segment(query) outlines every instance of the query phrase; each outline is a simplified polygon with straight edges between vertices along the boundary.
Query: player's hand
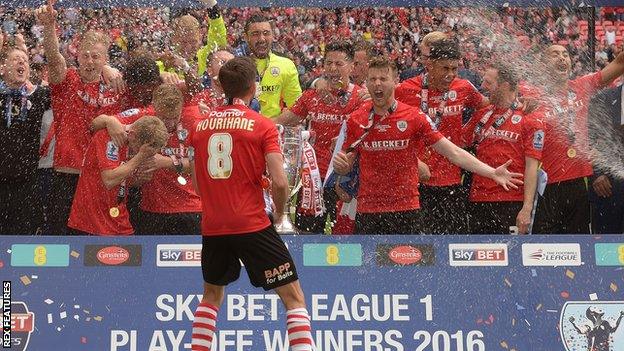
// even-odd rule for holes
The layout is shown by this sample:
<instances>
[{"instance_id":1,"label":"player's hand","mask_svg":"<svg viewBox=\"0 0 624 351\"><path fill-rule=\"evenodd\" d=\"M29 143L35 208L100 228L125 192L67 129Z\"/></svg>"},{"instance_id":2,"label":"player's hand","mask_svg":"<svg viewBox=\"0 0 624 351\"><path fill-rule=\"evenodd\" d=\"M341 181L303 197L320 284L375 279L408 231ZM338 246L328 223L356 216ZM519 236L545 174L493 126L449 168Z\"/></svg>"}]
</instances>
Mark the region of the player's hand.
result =
<instances>
[{"instance_id":1,"label":"player's hand","mask_svg":"<svg viewBox=\"0 0 624 351\"><path fill-rule=\"evenodd\" d=\"M115 118L111 118L106 125L107 130L109 135L114 143L119 147L124 146L127 140L127 135L125 126L121 122Z\"/></svg>"},{"instance_id":2,"label":"player's hand","mask_svg":"<svg viewBox=\"0 0 624 351\"><path fill-rule=\"evenodd\" d=\"M593 181L592 186L594 190L598 196L604 198L611 197L612 195L612 185L609 178L605 175L602 175L598 177Z\"/></svg>"},{"instance_id":3,"label":"player's hand","mask_svg":"<svg viewBox=\"0 0 624 351\"><path fill-rule=\"evenodd\" d=\"M125 82L122 75L120 71L112 67L108 66L104 66L102 73L103 79L105 83L114 93L119 94L125 91L126 87Z\"/></svg>"},{"instance_id":4,"label":"player's hand","mask_svg":"<svg viewBox=\"0 0 624 351\"><path fill-rule=\"evenodd\" d=\"M516 225L518 229L518 234L528 234L529 227L531 219L531 215L532 209L530 208L523 207L519 213L518 214L516 220Z\"/></svg>"},{"instance_id":5,"label":"player's hand","mask_svg":"<svg viewBox=\"0 0 624 351\"><path fill-rule=\"evenodd\" d=\"M341 151L334 157L333 163L334 169L337 173L341 175L345 175L351 171L355 157L355 153L351 152L347 154Z\"/></svg>"},{"instance_id":6,"label":"player's hand","mask_svg":"<svg viewBox=\"0 0 624 351\"><path fill-rule=\"evenodd\" d=\"M140 148L139 151L135 157L139 157L139 159L141 163L154 156L159 150L159 148L156 148L146 143L147 144L143 144Z\"/></svg>"},{"instance_id":7,"label":"player's hand","mask_svg":"<svg viewBox=\"0 0 624 351\"><path fill-rule=\"evenodd\" d=\"M362 101L371 100L371 96L366 86L363 86L358 92L358 98Z\"/></svg>"},{"instance_id":8,"label":"player's hand","mask_svg":"<svg viewBox=\"0 0 624 351\"><path fill-rule=\"evenodd\" d=\"M171 84L178 86L182 84L184 84L184 80L180 79L178 75L176 73L166 72L161 72L160 75L161 78L164 83Z\"/></svg>"},{"instance_id":9,"label":"player's hand","mask_svg":"<svg viewBox=\"0 0 624 351\"><path fill-rule=\"evenodd\" d=\"M38 23L44 26L52 26L56 24L57 11L53 7L57 0L48 0L46 5L39 7L35 12L35 16Z\"/></svg>"},{"instance_id":10,"label":"player's hand","mask_svg":"<svg viewBox=\"0 0 624 351\"><path fill-rule=\"evenodd\" d=\"M322 77L317 79L314 85L314 89L316 90L317 94L322 101L326 104L330 105L336 102L336 99L332 93L329 83L325 78Z\"/></svg>"},{"instance_id":11,"label":"player's hand","mask_svg":"<svg viewBox=\"0 0 624 351\"><path fill-rule=\"evenodd\" d=\"M216 0L200 0L201 2L209 8L211 8L218 4Z\"/></svg>"},{"instance_id":12,"label":"player's hand","mask_svg":"<svg viewBox=\"0 0 624 351\"><path fill-rule=\"evenodd\" d=\"M539 100L533 98L527 97L519 97L518 99L522 105L522 112L529 114L535 111L539 106Z\"/></svg>"},{"instance_id":13,"label":"player's hand","mask_svg":"<svg viewBox=\"0 0 624 351\"><path fill-rule=\"evenodd\" d=\"M518 185L522 185L523 181L519 178L523 178L523 174L510 172L507 167L512 163L512 160L508 160L506 163L496 168L492 179L506 190L513 189L518 189Z\"/></svg>"},{"instance_id":14,"label":"player's hand","mask_svg":"<svg viewBox=\"0 0 624 351\"><path fill-rule=\"evenodd\" d=\"M198 108L199 108L201 114L207 114L212 110L202 101L201 100L198 104Z\"/></svg>"},{"instance_id":15,"label":"player's hand","mask_svg":"<svg viewBox=\"0 0 624 351\"><path fill-rule=\"evenodd\" d=\"M285 214L282 212L273 212L274 224L274 225L276 228L280 226L284 219Z\"/></svg>"},{"instance_id":16,"label":"player's hand","mask_svg":"<svg viewBox=\"0 0 624 351\"><path fill-rule=\"evenodd\" d=\"M171 158L163 155L159 153L156 153L153 158L155 162L154 164L154 168L151 170L153 171L157 169L165 169L170 168L173 164L173 162Z\"/></svg>"},{"instance_id":17,"label":"player's hand","mask_svg":"<svg viewBox=\"0 0 624 351\"><path fill-rule=\"evenodd\" d=\"M15 47L27 53L28 53L28 48L27 48L25 39L23 35L21 34L15 34Z\"/></svg>"},{"instance_id":18,"label":"player's hand","mask_svg":"<svg viewBox=\"0 0 624 351\"><path fill-rule=\"evenodd\" d=\"M341 187L339 182L336 182L334 189L339 199L340 200L345 203L350 203L353 198Z\"/></svg>"}]
</instances>

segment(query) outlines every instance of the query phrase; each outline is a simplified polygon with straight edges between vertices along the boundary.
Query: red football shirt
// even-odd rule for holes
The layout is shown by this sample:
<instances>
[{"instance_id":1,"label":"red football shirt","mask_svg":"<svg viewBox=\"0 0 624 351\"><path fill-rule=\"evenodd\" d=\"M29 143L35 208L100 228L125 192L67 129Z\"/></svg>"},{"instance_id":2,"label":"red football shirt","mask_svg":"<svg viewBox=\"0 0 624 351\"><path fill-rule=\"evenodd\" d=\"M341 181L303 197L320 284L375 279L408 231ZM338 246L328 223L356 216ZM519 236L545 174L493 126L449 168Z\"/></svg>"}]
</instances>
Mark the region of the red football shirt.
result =
<instances>
[{"instance_id":1,"label":"red football shirt","mask_svg":"<svg viewBox=\"0 0 624 351\"><path fill-rule=\"evenodd\" d=\"M55 131L56 143L54 155L54 168L66 168L81 169L87 146L91 137L89 127L92 120L101 114L113 115L120 112L119 96L108 90L102 82L83 83L76 69L70 67L66 74L65 80L58 84L51 84L52 108L54 115L53 123Z\"/></svg>"},{"instance_id":2,"label":"red football shirt","mask_svg":"<svg viewBox=\"0 0 624 351\"><path fill-rule=\"evenodd\" d=\"M94 134L86 150L85 160L74 197L68 223L69 227L85 232L97 235L128 235L134 232L130 222L125 198L121 203L117 205L117 197L120 186L107 190L102 180L101 175L102 171L115 169L125 161L127 156L127 145L120 148L115 146L106 130L100 130ZM119 216L115 218L110 216L109 211L113 207L118 207L120 212Z\"/></svg>"},{"instance_id":3,"label":"red football shirt","mask_svg":"<svg viewBox=\"0 0 624 351\"><path fill-rule=\"evenodd\" d=\"M440 123L437 128L440 133L456 145L461 146L462 120L462 114L465 108L478 108L484 98L472 84L467 80L456 78L451 83L448 93L448 97ZM425 184L432 186L447 186L461 184L461 169L453 164L441 155L431 151L422 154L420 159L430 167L431 177ZM423 89L423 74L403 82L395 89L395 96L397 100L417 108L421 110L421 93ZM428 115L433 121L439 106L443 100L444 92L428 88Z\"/></svg>"},{"instance_id":4,"label":"red football shirt","mask_svg":"<svg viewBox=\"0 0 624 351\"><path fill-rule=\"evenodd\" d=\"M515 110L500 127L496 128L492 125L502 116L506 114L507 110L495 109L491 105L475 113L464 129L464 140L468 146L477 141L476 155L479 160L493 167L498 167L511 159L512 163L509 167L510 172L525 173L525 157L530 157L538 160L542 159L542 152L544 145L545 134L542 122L543 117L540 113L526 114L519 110ZM474 174L470 192L470 202L524 201L524 191L523 186L507 191L490 178ZM489 118L482 128L479 135L475 135L475 128L486 114L490 114Z\"/></svg>"},{"instance_id":5,"label":"red football shirt","mask_svg":"<svg viewBox=\"0 0 624 351\"><path fill-rule=\"evenodd\" d=\"M262 176L266 168L265 154L274 153L281 153L278 141L278 132L273 122L243 105L228 105L219 107L209 113L208 118L197 123L190 136L190 144L194 149L195 158L194 162L197 181L202 199L202 235L244 234L259 231L269 226L270 222L265 211L262 183Z\"/></svg>"},{"instance_id":6,"label":"red football shirt","mask_svg":"<svg viewBox=\"0 0 624 351\"><path fill-rule=\"evenodd\" d=\"M194 190L194 187L190 176L184 175L184 177L187 181L187 185L182 185L177 181L178 175L174 170L168 169L156 170L151 180L142 186L141 210L157 213L178 213L201 212L201 200ZM188 152L189 144L188 133L194 126L197 121L202 118L197 106L185 106L182 112L181 120L182 134L186 133L186 137L180 142L177 131L172 132L167 144L161 151L161 154L165 156L176 155L178 159L188 157Z\"/></svg>"},{"instance_id":7,"label":"red football shirt","mask_svg":"<svg viewBox=\"0 0 624 351\"><path fill-rule=\"evenodd\" d=\"M361 102L358 96L359 87L355 85L349 96L341 97L335 94L335 102L331 104L327 104L319 97L316 89L307 89L290 110L302 120L308 120L310 124L310 130L315 131L316 137L313 147L315 151L318 165L321 177L324 178L332 158L333 148L331 147L332 139L338 136L342 123L348 116L352 112L358 108Z\"/></svg>"},{"instance_id":8,"label":"red football shirt","mask_svg":"<svg viewBox=\"0 0 624 351\"><path fill-rule=\"evenodd\" d=\"M419 209L418 174L418 153L421 145L429 146L440 140L444 136L434 129L428 121L426 116L418 109L399 102L395 111L386 118L380 121L380 116L374 115L374 125L370 132L358 146L360 173L360 185L358 193L358 213L374 213L404 211ZM352 113L347 121L347 136L345 144L345 149L358 139L365 131L364 127L368 125L372 102L368 101L362 105L359 109Z\"/></svg>"},{"instance_id":9,"label":"red football shirt","mask_svg":"<svg viewBox=\"0 0 624 351\"><path fill-rule=\"evenodd\" d=\"M209 88L201 91L193 96L191 100L190 105L198 105L200 102L205 104L210 110L212 110L221 105L225 104L225 98L223 94L217 94L213 88Z\"/></svg>"},{"instance_id":10,"label":"red football shirt","mask_svg":"<svg viewBox=\"0 0 624 351\"><path fill-rule=\"evenodd\" d=\"M594 173L589 159L588 124L588 110L590 99L602 86L602 76L600 71L569 81L569 92L563 92L555 96L545 93L538 89L526 86L521 86L521 91L524 96L534 97L539 99L543 105L544 115L544 125L547 136L543 150L542 168L548 173L548 184L590 176ZM561 128L570 116L566 112L561 117L556 111L557 104L565 110L569 108L573 111L575 118L572 128ZM575 143L571 143L568 134L568 130L574 130ZM570 149L574 149L575 154L568 155Z\"/></svg>"}]
</instances>

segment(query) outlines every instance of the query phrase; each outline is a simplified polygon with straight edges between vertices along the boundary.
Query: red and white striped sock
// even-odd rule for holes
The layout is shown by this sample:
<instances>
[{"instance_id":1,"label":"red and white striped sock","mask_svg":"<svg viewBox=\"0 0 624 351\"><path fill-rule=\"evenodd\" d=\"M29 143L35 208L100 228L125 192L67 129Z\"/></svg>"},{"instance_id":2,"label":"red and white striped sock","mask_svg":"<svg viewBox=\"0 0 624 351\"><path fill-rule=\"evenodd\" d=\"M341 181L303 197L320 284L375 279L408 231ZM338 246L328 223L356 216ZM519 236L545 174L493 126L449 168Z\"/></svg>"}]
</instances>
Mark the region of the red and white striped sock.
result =
<instances>
[{"instance_id":1,"label":"red and white striped sock","mask_svg":"<svg viewBox=\"0 0 624 351\"><path fill-rule=\"evenodd\" d=\"M195 312L194 317L192 333L192 351L210 351L214 334L216 329L216 324L218 309L219 308L207 303L200 303Z\"/></svg>"},{"instance_id":2,"label":"red and white striped sock","mask_svg":"<svg viewBox=\"0 0 624 351\"><path fill-rule=\"evenodd\" d=\"M286 311L287 319L287 331L290 347L290 351L314 351L314 343L312 338L311 329L310 318L306 309L307 308L299 308Z\"/></svg>"}]
</instances>

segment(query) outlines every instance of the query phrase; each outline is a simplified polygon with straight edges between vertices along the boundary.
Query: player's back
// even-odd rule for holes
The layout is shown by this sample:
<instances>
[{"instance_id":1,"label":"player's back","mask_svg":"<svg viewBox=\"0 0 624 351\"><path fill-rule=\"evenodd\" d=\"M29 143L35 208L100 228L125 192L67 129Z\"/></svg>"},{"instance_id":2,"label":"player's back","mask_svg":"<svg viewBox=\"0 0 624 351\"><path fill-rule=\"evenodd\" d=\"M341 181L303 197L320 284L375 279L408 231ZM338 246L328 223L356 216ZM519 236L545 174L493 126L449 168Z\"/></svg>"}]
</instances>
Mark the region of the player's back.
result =
<instances>
[{"instance_id":1,"label":"player's back","mask_svg":"<svg viewBox=\"0 0 624 351\"><path fill-rule=\"evenodd\" d=\"M200 121L192 131L191 144L194 149L195 158L194 162L197 182L202 200L202 235L244 234L258 231L271 225L264 209L265 205L263 197L262 176L266 168L265 155L269 153L280 153L277 130L273 122L243 105L225 105L211 111L206 119Z\"/></svg>"}]
</instances>

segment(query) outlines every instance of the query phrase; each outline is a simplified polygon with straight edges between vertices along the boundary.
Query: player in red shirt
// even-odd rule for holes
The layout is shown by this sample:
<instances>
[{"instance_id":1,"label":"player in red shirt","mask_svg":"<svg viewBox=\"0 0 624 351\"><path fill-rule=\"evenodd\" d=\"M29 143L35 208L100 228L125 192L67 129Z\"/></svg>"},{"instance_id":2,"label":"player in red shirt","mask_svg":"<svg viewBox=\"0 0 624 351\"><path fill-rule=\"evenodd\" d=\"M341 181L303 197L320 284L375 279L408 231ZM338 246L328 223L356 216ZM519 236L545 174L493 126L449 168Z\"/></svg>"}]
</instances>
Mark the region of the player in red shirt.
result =
<instances>
[{"instance_id":1,"label":"player in red shirt","mask_svg":"<svg viewBox=\"0 0 624 351\"><path fill-rule=\"evenodd\" d=\"M72 205L68 225L77 234L108 235L131 235L134 231L131 225L126 205L126 198L131 176L137 170L141 163L152 157L166 143L168 136L164 123L156 117L147 116L138 120L129 128L127 141L125 145L118 146L113 142L106 130L100 130L93 136L86 151L84 163Z\"/></svg>"},{"instance_id":2,"label":"player in red shirt","mask_svg":"<svg viewBox=\"0 0 624 351\"><path fill-rule=\"evenodd\" d=\"M624 53L620 53L614 61L598 72L570 80L569 78L572 66L569 54L565 47L553 44L544 51L544 68L550 75L543 88L534 89L525 88L522 95L540 98L544 106L544 123L547 136L543 152L542 167L548 176L548 184L544 193L539 199L537 207L533 232L539 234L564 234L589 233L590 211L587 182L593 171L589 156L590 152L588 144L588 108L591 97L600 89L605 87L624 73Z\"/></svg>"},{"instance_id":3,"label":"player in red shirt","mask_svg":"<svg viewBox=\"0 0 624 351\"><path fill-rule=\"evenodd\" d=\"M294 262L288 250L271 223L264 209L263 188L263 174L268 168L272 184L272 193L276 209L274 216L276 223L281 222L286 201L288 185L283 166L283 159L278 142L278 133L274 123L247 107L255 93L255 83L257 74L255 62L248 57L237 57L227 62L219 71L219 80L227 97L232 103L218 108L197 124L190 137L195 159L191 169L197 192L202 198L202 232L203 236L202 263L204 290L202 301L195 312L192 336L192 351L210 351L216 327L217 312L224 299L225 286L238 279L242 261L253 285L267 290L274 289L286 307L288 337L291 348L303 351L313 350L310 320L305 304L304 294L299 283Z\"/></svg>"},{"instance_id":4,"label":"player in red shirt","mask_svg":"<svg viewBox=\"0 0 624 351\"><path fill-rule=\"evenodd\" d=\"M214 109L219 106L223 105L225 101L222 88L218 80L218 74L221 67L228 61L235 57L232 53L226 50L218 50L209 54L207 60L207 67L206 71L211 80L211 86L195 95L193 97L191 101L191 105L198 105L202 113L206 113Z\"/></svg>"},{"instance_id":5,"label":"player in red shirt","mask_svg":"<svg viewBox=\"0 0 624 351\"><path fill-rule=\"evenodd\" d=\"M488 102L469 81L457 78L457 74L461 57L458 45L450 39L439 39L431 43L428 58L426 62L427 72L423 75L418 76L405 81L398 86L395 93L397 100L417 108L429 116L438 131L453 143L461 146L462 115L465 109L477 109L488 105ZM423 229L425 233L434 234L464 233L468 230L466 214L466 189L462 184L463 179L460 168L442 155L431 152L431 147L425 147L420 157L430 168L431 178L420 187L424 215L428 220L428 227Z\"/></svg>"},{"instance_id":6,"label":"player in red shirt","mask_svg":"<svg viewBox=\"0 0 624 351\"><path fill-rule=\"evenodd\" d=\"M330 164L333 150L332 141L339 134L343 121L347 119L348 115L359 107L362 102L359 96L360 87L352 83L349 78L353 68L354 49L351 43L344 41L336 41L328 44L325 50L324 64L324 79L331 87L330 94L323 94L322 98L316 88L308 89L304 93L290 109L284 110L274 123L290 126L298 125L303 123L307 124L309 130L316 132L313 147L315 152L321 179L324 180ZM316 233L323 233L328 215L333 224L336 219L336 206L337 198L334 191L325 189L323 195L326 210L325 214L318 216L303 211L299 205L295 225L302 231Z\"/></svg>"},{"instance_id":7,"label":"player in red shirt","mask_svg":"<svg viewBox=\"0 0 624 351\"><path fill-rule=\"evenodd\" d=\"M90 138L89 125L92 118L104 113L116 113L120 111L118 100L120 96L108 88L103 77L108 55L109 38L107 34L88 31L82 36L78 50L78 68L69 68L59 50L59 44L56 35L56 12L53 8L55 1L49 0L47 5L38 9L36 13L38 22L44 26L44 39L43 44L47 61L52 100L52 109L54 114L53 131L56 141L54 156L54 164L55 172L52 180L51 201L55 206L50 211L54 218L49 218L51 233L62 234L66 232L68 217L82 164Z\"/></svg>"},{"instance_id":8,"label":"player in red shirt","mask_svg":"<svg viewBox=\"0 0 624 351\"><path fill-rule=\"evenodd\" d=\"M513 233L528 234L530 225L537 182L537 174L545 137L542 121L543 116L539 113L524 113L518 98L518 79L509 66L502 64L496 64L487 69L483 81L483 87L488 93L492 104L476 112L464 129L464 141L467 145L475 146L477 158L487 164L501 164L512 158L513 161L509 168L512 172L524 173L524 184L516 189L506 192L491 180L474 174L470 191L470 212L471 233L476 234L506 234Z\"/></svg>"},{"instance_id":9,"label":"player in red shirt","mask_svg":"<svg viewBox=\"0 0 624 351\"><path fill-rule=\"evenodd\" d=\"M448 158L453 164L491 179L506 189L511 188L516 189L518 184L522 184L520 173L510 173L507 168L511 161L495 169L483 163L445 138L435 127L434 122L418 109L395 100L394 94L398 78L395 64L387 58L380 57L370 60L367 83L372 100L350 115L347 124L347 138L344 152L340 152L333 161L335 170L338 174L346 174L352 169L356 151L359 155L360 183L356 221L356 234L401 234L422 232L422 223L430 218L420 218L418 209L420 208L418 186L418 154L423 144Z\"/></svg>"},{"instance_id":10,"label":"player in red shirt","mask_svg":"<svg viewBox=\"0 0 624 351\"><path fill-rule=\"evenodd\" d=\"M94 129L100 129L105 126L109 131L123 129L145 115L155 115L165 123L169 136L167 144L153 158L146 161L138 171L145 183L135 184L141 186L141 199L140 204L141 214L139 218L137 232L141 234L200 234L201 201L194 190L189 176L190 168L188 157L188 132L201 117L197 106L183 106L184 99L181 91L174 84L163 84L154 91L152 105L146 108L128 110L116 116L99 115L92 123Z\"/></svg>"}]
</instances>

